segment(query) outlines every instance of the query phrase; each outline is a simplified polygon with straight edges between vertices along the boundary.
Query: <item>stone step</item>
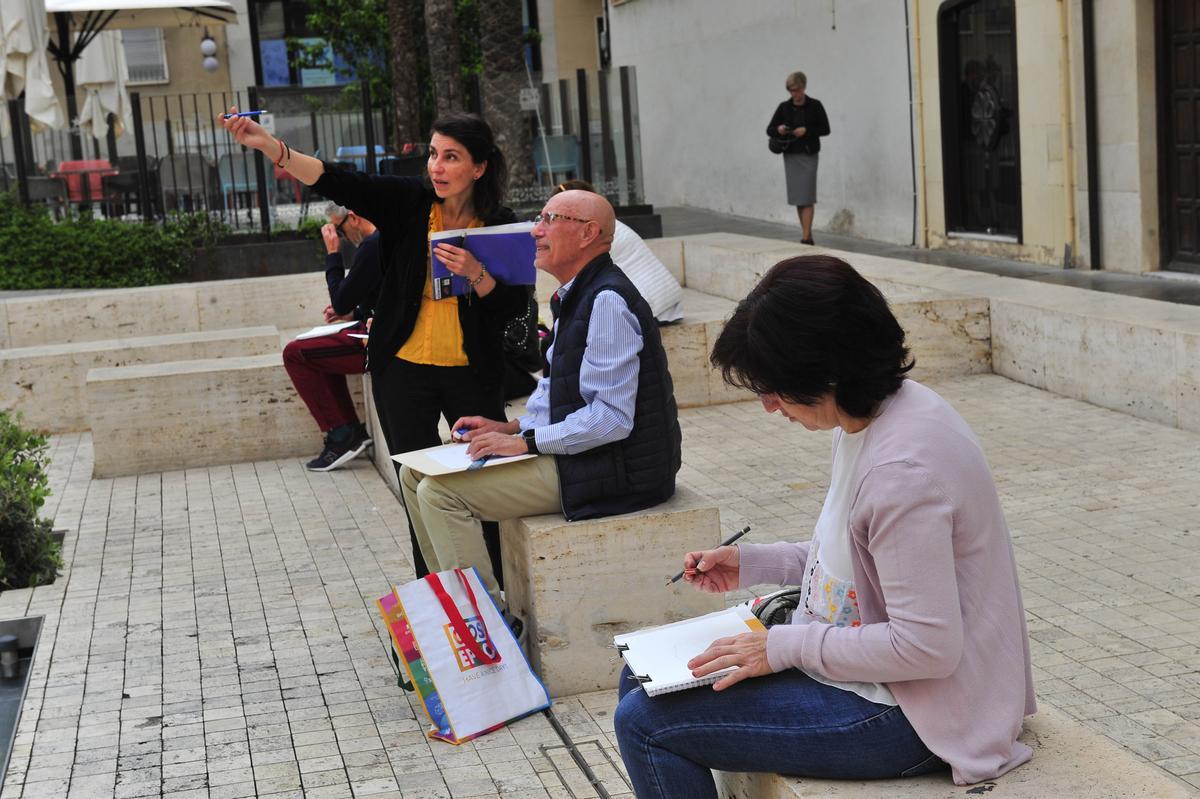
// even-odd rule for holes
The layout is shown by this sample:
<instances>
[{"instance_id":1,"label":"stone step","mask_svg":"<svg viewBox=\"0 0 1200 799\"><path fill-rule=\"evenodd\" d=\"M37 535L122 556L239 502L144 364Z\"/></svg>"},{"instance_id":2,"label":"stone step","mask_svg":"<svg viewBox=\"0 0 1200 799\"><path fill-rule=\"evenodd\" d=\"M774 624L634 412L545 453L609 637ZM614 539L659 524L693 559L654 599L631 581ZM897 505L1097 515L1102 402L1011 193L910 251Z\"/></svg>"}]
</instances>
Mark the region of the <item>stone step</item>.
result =
<instances>
[{"instance_id":1,"label":"stone step","mask_svg":"<svg viewBox=\"0 0 1200 799\"><path fill-rule=\"evenodd\" d=\"M789 777L773 774L716 772L719 796L723 799L816 799L824 797L840 799L957 799L975 794L993 799L1044 799L1088 796L1106 799L1187 799L1193 792L1161 771L1131 754L1111 741L1044 703L1037 714L1026 719L1021 740L1034 749L1034 759L994 780L967 787L955 786L946 772L907 779L866 781L828 780Z\"/></svg>"},{"instance_id":2,"label":"stone step","mask_svg":"<svg viewBox=\"0 0 1200 799\"><path fill-rule=\"evenodd\" d=\"M21 413L27 426L53 433L81 431L90 427L85 377L90 369L183 360L208 359L266 354L280 351L280 335L274 326L252 327L46 345L0 350L0 408Z\"/></svg>"},{"instance_id":3,"label":"stone step","mask_svg":"<svg viewBox=\"0 0 1200 799\"><path fill-rule=\"evenodd\" d=\"M223 280L123 289L84 291L38 296L28 296L0 301L0 346L15 348L247 327L267 322L279 329L306 329L321 321L321 311L329 301L324 275L315 267L310 273L272 277Z\"/></svg>"},{"instance_id":4,"label":"stone step","mask_svg":"<svg viewBox=\"0 0 1200 799\"><path fill-rule=\"evenodd\" d=\"M321 448L321 434L283 367L281 352L263 355L90 369L86 380L95 459L93 476L107 477L234 463L317 455ZM349 380L352 395L361 394L361 380Z\"/></svg>"}]
</instances>

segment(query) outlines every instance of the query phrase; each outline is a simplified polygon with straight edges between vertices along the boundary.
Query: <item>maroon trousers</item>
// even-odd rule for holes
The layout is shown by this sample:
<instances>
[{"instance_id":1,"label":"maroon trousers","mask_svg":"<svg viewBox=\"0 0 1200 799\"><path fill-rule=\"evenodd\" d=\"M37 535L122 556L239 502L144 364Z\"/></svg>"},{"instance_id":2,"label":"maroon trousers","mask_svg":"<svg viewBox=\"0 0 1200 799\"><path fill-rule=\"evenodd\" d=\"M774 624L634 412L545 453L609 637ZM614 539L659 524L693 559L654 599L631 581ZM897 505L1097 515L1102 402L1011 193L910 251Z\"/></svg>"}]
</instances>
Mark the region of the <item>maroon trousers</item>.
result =
<instances>
[{"instance_id":1,"label":"maroon trousers","mask_svg":"<svg viewBox=\"0 0 1200 799\"><path fill-rule=\"evenodd\" d=\"M366 351L362 340L350 337L347 332L363 332L361 327L356 326L327 336L289 341L283 351L284 365L298 393L305 403L323 433L340 426L359 422L347 384L345 375L362 375L365 369Z\"/></svg>"}]
</instances>

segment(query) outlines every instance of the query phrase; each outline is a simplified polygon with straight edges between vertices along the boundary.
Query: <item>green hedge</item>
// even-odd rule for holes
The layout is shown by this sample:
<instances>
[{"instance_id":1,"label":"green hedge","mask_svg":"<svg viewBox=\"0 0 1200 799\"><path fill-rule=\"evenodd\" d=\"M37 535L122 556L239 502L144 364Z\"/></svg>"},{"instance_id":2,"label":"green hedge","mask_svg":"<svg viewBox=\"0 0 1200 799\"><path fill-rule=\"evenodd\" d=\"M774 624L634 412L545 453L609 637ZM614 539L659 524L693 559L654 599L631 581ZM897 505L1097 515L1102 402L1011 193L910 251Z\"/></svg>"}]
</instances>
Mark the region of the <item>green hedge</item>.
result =
<instances>
[{"instance_id":1,"label":"green hedge","mask_svg":"<svg viewBox=\"0 0 1200 799\"><path fill-rule=\"evenodd\" d=\"M24 208L12 193L0 194L0 290L56 288L106 288L150 285L178 281L186 276L196 251L213 244L227 228L203 214L173 214L160 225L95 218L87 214L72 214L59 221L54 220L45 207Z\"/></svg>"},{"instance_id":2,"label":"green hedge","mask_svg":"<svg viewBox=\"0 0 1200 799\"><path fill-rule=\"evenodd\" d=\"M24 429L6 412L0 410L0 589L31 587L55 581L62 564L59 546L51 536L51 521L39 517L38 513L50 491L45 470L48 465L46 436Z\"/></svg>"}]
</instances>

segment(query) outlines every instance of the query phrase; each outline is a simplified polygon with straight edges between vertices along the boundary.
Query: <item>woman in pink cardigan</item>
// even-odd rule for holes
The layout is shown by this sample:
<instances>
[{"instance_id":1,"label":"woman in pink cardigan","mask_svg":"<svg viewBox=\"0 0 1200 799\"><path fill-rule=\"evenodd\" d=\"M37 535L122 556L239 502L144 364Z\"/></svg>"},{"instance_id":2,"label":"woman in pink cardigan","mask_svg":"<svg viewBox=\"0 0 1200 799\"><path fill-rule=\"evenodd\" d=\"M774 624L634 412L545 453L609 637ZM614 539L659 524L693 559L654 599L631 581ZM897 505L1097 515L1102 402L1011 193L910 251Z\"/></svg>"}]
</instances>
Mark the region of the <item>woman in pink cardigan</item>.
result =
<instances>
[{"instance_id":1,"label":"woman in pink cardigan","mask_svg":"<svg viewBox=\"0 0 1200 799\"><path fill-rule=\"evenodd\" d=\"M710 770L779 772L812 777L858 779L910 776L949 768L956 784L992 779L1030 759L1031 749L1017 741L1024 716L1035 712L1027 633L1010 536L982 448L963 419L935 392L905 377L913 366L902 330L879 291L846 263L830 256L805 256L777 263L738 307L714 346L711 359L730 384L755 391L768 414L777 412L810 430L833 430L831 486L809 543L743 544L685 554L685 579L701 591L718 592L764 584L800 586L799 605L789 623L716 641L688 664L696 677L733 668L712 686L649 698L632 679L623 679L614 727L637 797L717 797Z\"/></svg>"}]
</instances>

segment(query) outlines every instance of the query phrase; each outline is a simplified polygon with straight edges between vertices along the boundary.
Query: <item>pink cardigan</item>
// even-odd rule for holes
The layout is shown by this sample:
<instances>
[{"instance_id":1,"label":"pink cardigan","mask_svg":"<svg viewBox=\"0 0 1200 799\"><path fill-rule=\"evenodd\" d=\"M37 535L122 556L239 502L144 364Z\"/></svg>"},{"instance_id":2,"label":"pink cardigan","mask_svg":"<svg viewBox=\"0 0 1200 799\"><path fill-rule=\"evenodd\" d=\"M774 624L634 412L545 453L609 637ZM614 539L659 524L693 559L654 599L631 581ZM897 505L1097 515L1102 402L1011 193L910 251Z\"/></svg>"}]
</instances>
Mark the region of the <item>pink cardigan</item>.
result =
<instances>
[{"instance_id":1,"label":"pink cardigan","mask_svg":"<svg viewBox=\"0 0 1200 799\"><path fill-rule=\"evenodd\" d=\"M837 680L885 682L924 744L952 766L954 782L963 785L993 778L1029 760L1033 751L1017 741L1024 716L1036 712L1026 625L1010 536L984 453L964 420L935 391L906 380L868 427L856 469L850 515L855 579L862 626L855 628L809 623L771 627L768 637L768 661L774 671L800 666ZM743 587L762 584L800 585L809 544L740 545L740 582Z\"/></svg>"}]
</instances>

